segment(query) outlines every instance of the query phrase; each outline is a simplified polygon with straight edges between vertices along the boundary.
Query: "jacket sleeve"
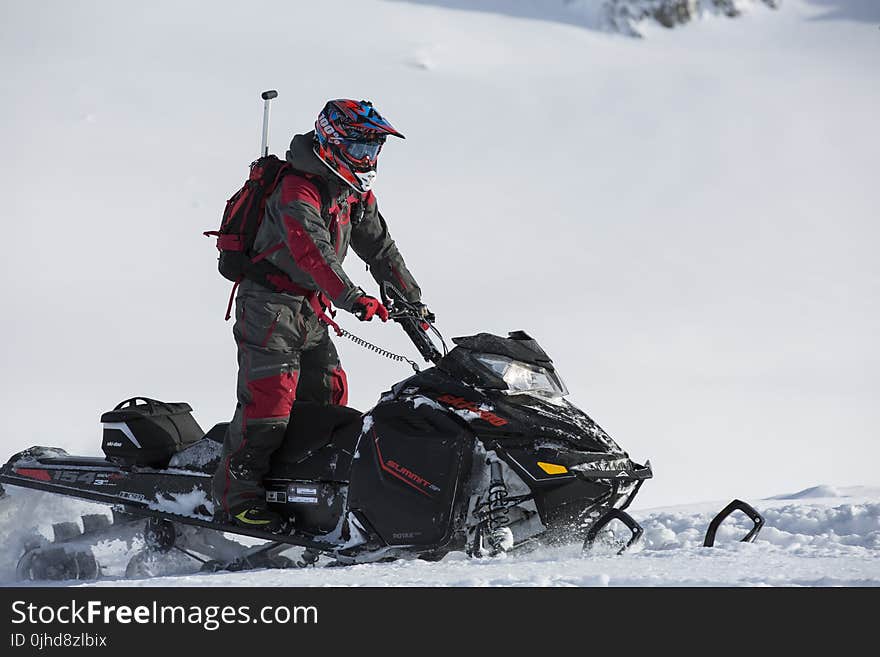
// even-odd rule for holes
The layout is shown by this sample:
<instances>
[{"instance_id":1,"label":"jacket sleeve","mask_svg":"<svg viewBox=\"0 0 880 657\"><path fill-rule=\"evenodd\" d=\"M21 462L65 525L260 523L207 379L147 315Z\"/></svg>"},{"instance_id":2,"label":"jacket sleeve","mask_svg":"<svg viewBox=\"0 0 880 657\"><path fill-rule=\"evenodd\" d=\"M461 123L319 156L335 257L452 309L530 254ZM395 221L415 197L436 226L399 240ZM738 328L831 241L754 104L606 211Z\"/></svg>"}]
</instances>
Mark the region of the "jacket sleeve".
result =
<instances>
[{"instance_id":1,"label":"jacket sleeve","mask_svg":"<svg viewBox=\"0 0 880 657\"><path fill-rule=\"evenodd\" d=\"M386 222L379 212L375 197L371 190L364 199L364 214L362 220L356 225L352 226L351 241L352 248L359 257L366 262L373 277L381 288L383 282L388 281L400 290L409 301L418 302L421 298L421 291L415 279L409 271L388 230Z\"/></svg>"},{"instance_id":2,"label":"jacket sleeve","mask_svg":"<svg viewBox=\"0 0 880 657\"><path fill-rule=\"evenodd\" d=\"M297 267L314 281L315 286L329 297L335 306L350 311L354 300L363 294L362 290L353 284L344 272L331 242L331 238L320 213L321 203L320 194L314 184L297 176L286 176L282 181L279 194L273 197L276 203L285 244Z\"/></svg>"}]
</instances>

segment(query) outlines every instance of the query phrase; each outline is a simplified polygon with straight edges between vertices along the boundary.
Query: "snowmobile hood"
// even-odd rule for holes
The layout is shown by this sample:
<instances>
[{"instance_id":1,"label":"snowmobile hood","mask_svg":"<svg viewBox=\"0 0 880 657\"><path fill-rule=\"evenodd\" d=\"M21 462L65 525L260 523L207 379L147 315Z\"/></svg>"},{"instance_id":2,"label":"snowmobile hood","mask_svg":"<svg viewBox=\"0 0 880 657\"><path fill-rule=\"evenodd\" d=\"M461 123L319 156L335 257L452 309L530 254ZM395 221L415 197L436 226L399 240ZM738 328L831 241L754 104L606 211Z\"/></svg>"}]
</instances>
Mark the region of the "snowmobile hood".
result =
<instances>
[{"instance_id":1,"label":"snowmobile hood","mask_svg":"<svg viewBox=\"0 0 880 657\"><path fill-rule=\"evenodd\" d=\"M480 358L485 355L493 355L501 357L545 370L549 377L554 377L562 394L566 394L564 386L556 373L552 360L533 338L522 331L509 332L507 339L487 332L469 336L452 338L456 346L437 362L437 367L457 380L484 390L508 390L508 383L496 372L491 372Z\"/></svg>"},{"instance_id":2,"label":"snowmobile hood","mask_svg":"<svg viewBox=\"0 0 880 657\"><path fill-rule=\"evenodd\" d=\"M286 155L286 161L299 171L320 176L329 183L336 184L336 178L328 168L315 154L313 149L314 141L314 130L304 134L297 134L293 137Z\"/></svg>"},{"instance_id":3,"label":"snowmobile hood","mask_svg":"<svg viewBox=\"0 0 880 657\"><path fill-rule=\"evenodd\" d=\"M507 339L488 333L481 333L471 336L453 338L453 342L464 349L480 353L487 353L505 356L509 358L553 370L552 361L536 341L523 331L509 332Z\"/></svg>"}]
</instances>

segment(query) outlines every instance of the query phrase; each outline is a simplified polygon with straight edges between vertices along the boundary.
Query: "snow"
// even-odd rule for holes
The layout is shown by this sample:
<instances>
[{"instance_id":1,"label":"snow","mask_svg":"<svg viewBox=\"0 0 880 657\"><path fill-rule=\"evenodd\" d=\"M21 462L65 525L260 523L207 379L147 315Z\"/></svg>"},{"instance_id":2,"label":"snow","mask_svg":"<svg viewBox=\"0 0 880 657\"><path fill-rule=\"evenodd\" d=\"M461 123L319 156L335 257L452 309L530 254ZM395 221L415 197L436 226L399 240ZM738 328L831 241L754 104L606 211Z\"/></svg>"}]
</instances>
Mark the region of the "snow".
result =
<instances>
[{"instance_id":1,"label":"snow","mask_svg":"<svg viewBox=\"0 0 880 657\"><path fill-rule=\"evenodd\" d=\"M204 490L194 487L189 493L181 494L173 494L170 496L160 495L158 502L149 504L150 508L168 513L196 517L201 516L193 511L203 506L209 514L213 513L214 508L213 501L209 500Z\"/></svg>"},{"instance_id":2,"label":"snow","mask_svg":"<svg viewBox=\"0 0 880 657\"><path fill-rule=\"evenodd\" d=\"M136 541L126 550L121 541L103 543L98 553L106 572L103 579L87 583L96 586L567 586L880 586L880 487L847 487L838 489L833 497L796 497L790 494L752 501L767 522L754 543L737 543L752 524L739 512L722 525L714 548L701 547L710 518L726 504L720 501L632 512L645 529L644 541L631 553L617 556L598 549L596 554L583 553L579 545L540 547L529 553L471 560L463 553L452 553L435 563L413 560L342 567L176 575L146 579L123 579L126 560L142 545ZM62 499L55 508L47 494L18 489L10 491L10 499L0 501L0 532L7 537L0 552L0 584L14 585L15 537L39 524L45 530L52 518L69 519L79 513L95 512L95 505ZM176 560L171 567L178 573L185 565ZM296 547L286 554L296 558Z\"/></svg>"},{"instance_id":3,"label":"snow","mask_svg":"<svg viewBox=\"0 0 880 657\"><path fill-rule=\"evenodd\" d=\"M417 409L422 406L426 406L434 410L445 411L446 408L430 398L425 396L419 395L408 399L413 405Z\"/></svg>"},{"instance_id":4,"label":"snow","mask_svg":"<svg viewBox=\"0 0 880 657\"><path fill-rule=\"evenodd\" d=\"M876 172L880 4L871 0L786 0L777 11L756 4L737 20L710 15L672 31L645 21L642 40L603 32L561 16L584 4L493 0L470 12L467 2L338 1L346 26L328 48L320 3L157 2L136 4L97 0L69 3L36 0L9 5L0 24L0 69L6 82L0 107L0 191L4 200L3 317L0 327L4 456L36 444L57 445L74 454L100 454L100 413L134 394L190 403L205 428L233 415L236 364L230 324L222 322L230 287L216 274L216 250L200 231L215 229L225 200L240 185L258 148L263 88L277 88L270 144L282 153L292 132L308 129L326 98L367 97L408 137L384 149L376 190L385 217L446 336L525 329L549 352L571 391L570 400L590 414L638 463L650 458L656 477L643 486L634 509L740 497L751 501L820 481L837 492L856 482L878 485L880 406L880 266L877 257ZM755 576L769 581L876 582L872 562L848 553L816 575L784 545L768 542L705 553L677 533L673 542L695 562L679 573L708 583L741 580L711 568L727 559L745 569L745 555L780 560ZM340 340L337 345L351 382L351 405L365 410L409 369ZM645 581L648 575L551 551L566 582ZM397 353L414 353L403 334L390 325L360 324L340 314L341 324ZM792 510L852 506L853 526L876 511L845 496L776 500ZM442 581L504 581L504 566L469 563L459 576L437 577ZM415 581L430 564L390 564L388 581ZM656 550L607 564L656 564L668 551ZM346 270L367 290L375 287L353 254ZM872 548L844 543L835 529L832 545L866 551ZM67 502L52 501L40 513L67 510ZM803 523L832 521L807 514Z\"/></svg>"},{"instance_id":5,"label":"snow","mask_svg":"<svg viewBox=\"0 0 880 657\"><path fill-rule=\"evenodd\" d=\"M836 488L829 486L817 486L808 488L786 496L780 496L772 499L793 499L816 498L829 498L840 497L841 493Z\"/></svg>"},{"instance_id":6,"label":"snow","mask_svg":"<svg viewBox=\"0 0 880 657\"><path fill-rule=\"evenodd\" d=\"M172 456L170 463L170 467L192 471L203 468L212 461L219 458L222 450L220 444L212 440L201 440Z\"/></svg>"}]
</instances>

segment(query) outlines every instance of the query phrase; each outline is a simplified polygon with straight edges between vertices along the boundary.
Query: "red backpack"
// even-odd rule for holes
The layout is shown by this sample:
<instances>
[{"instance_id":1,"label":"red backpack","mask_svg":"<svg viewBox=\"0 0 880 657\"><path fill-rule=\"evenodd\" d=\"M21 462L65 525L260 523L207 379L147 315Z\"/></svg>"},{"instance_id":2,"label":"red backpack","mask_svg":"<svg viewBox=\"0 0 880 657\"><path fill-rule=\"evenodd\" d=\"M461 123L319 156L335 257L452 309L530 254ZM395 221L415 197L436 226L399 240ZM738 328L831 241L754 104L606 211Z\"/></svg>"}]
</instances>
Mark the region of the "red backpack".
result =
<instances>
[{"instance_id":1,"label":"red backpack","mask_svg":"<svg viewBox=\"0 0 880 657\"><path fill-rule=\"evenodd\" d=\"M254 242L265 213L266 202L286 175L304 175L274 155L267 155L258 159L251 164L249 178L239 190L227 201L219 230L203 232L204 236L216 236L219 253L218 264L219 273L237 285L245 277L270 289L274 289L269 277L286 276L283 272L265 258L270 252L254 253ZM329 193L324 182L317 175L308 179L317 187L322 199L322 204L326 207ZM232 297L227 314L229 319Z\"/></svg>"}]
</instances>

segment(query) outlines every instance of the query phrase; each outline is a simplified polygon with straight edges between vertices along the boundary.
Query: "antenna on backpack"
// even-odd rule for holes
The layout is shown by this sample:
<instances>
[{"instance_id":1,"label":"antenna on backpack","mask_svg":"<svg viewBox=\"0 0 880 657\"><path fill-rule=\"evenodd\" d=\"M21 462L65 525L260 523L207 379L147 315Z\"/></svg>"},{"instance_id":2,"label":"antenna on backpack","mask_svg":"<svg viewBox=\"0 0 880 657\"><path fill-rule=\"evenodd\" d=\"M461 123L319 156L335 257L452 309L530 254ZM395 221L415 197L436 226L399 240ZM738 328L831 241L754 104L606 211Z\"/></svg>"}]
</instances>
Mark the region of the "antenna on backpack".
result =
<instances>
[{"instance_id":1,"label":"antenna on backpack","mask_svg":"<svg viewBox=\"0 0 880 657\"><path fill-rule=\"evenodd\" d=\"M268 139L269 123L270 101L278 96L278 92L275 90L267 90L262 93L261 97L264 101L263 125L262 130L261 158L268 155Z\"/></svg>"}]
</instances>

